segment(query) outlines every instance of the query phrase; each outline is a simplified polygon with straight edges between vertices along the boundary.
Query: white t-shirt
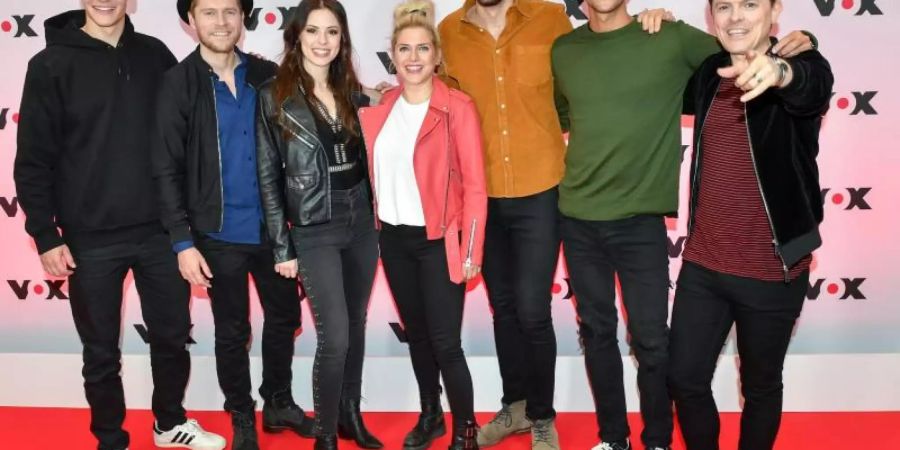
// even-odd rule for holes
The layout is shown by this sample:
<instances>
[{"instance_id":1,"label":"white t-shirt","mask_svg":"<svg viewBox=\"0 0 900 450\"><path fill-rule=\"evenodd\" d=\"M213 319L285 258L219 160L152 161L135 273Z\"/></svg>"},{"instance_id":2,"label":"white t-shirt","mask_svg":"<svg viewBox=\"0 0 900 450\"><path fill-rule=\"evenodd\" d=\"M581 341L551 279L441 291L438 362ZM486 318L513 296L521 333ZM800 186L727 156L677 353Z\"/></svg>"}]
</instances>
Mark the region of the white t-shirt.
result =
<instances>
[{"instance_id":1,"label":"white t-shirt","mask_svg":"<svg viewBox=\"0 0 900 450\"><path fill-rule=\"evenodd\" d=\"M418 104L409 104L401 94L391 111L380 133L376 138L374 146L374 165L375 187L378 209L377 213L380 220L392 225L425 226L425 220L420 195L416 181L413 157L417 138L429 107L429 100Z\"/></svg>"}]
</instances>

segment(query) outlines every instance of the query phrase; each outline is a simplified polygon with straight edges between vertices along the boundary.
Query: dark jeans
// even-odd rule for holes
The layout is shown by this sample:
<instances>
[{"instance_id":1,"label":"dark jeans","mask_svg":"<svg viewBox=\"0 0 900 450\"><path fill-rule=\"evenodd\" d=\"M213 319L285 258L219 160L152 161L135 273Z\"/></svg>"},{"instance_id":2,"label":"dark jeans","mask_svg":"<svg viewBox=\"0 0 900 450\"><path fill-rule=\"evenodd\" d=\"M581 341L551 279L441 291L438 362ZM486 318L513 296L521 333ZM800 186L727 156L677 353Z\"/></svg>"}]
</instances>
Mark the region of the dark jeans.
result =
<instances>
[{"instance_id":1,"label":"dark jeans","mask_svg":"<svg viewBox=\"0 0 900 450\"><path fill-rule=\"evenodd\" d=\"M782 378L783 364L794 325L800 314L808 286L808 270L789 283L762 281L719 273L686 261L680 272L674 305L670 346L670 359L669 379L683 435L689 450L717 450L719 446L719 415L710 387L720 352L732 326L736 324L742 394L745 400L741 420L739 450L764 450L773 448L781 420L783 389Z\"/></svg>"},{"instance_id":2,"label":"dark jeans","mask_svg":"<svg viewBox=\"0 0 900 450\"><path fill-rule=\"evenodd\" d=\"M527 415L532 421L555 417L553 405L557 348L551 313L551 290L559 256L560 241L558 227L558 190L554 188L541 193L521 198L489 198L484 254L483 275L493 313L494 334L503 388L503 403L508 404L527 399Z\"/></svg>"},{"instance_id":3,"label":"dark jeans","mask_svg":"<svg viewBox=\"0 0 900 450\"><path fill-rule=\"evenodd\" d=\"M474 405L472 380L461 344L461 332L465 284L454 284L449 277L444 239L427 240L424 227L394 226L384 223L382 227L380 242L384 271L406 332L412 364L422 398L438 397L441 391L439 382L441 374L445 383L448 399L455 424L460 425L467 420L474 420Z\"/></svg>"},{"instance_id":4,"label":"dark jeans","mask_svg":"<svg viewBox=\"0 0 900 450\"><path fill-rule=\"evenodd\" d=\"M83 374L86 397L91 409L91 430L97 439L101 450L120 450L129 446L129 435L122 428L126 410L121 377L120 335L122 324L123 283L129 270L133 271L135 283L140 299L143 318L148 331L153 383L152 408L160 428L167 430L186 421L182 402L190 371L190 358L186 346L190 334L189 287L180 275L176 258L165 234L159 233L141 241L73 251L77 267L69 279L70 303L76 328L83 345Z\"/></svg>"},{"instance_id":5,"label":"dark jeans","mask_svg":"<svg viewBox=\"0 0 900 450\"><path fill-rule=\"evenodd\" d=\"M332 191L332 221L323 224L292 228L291 232L298 259L300 275L313 313L317 336L317 346L313 370L313 388L316 417L316 433L336 434L340 398L359 399L361 390L367 311L378 259L377 235L366 183L361 183L352 189Z\"/></svg>"},{"instance_id":6,"label":"dark jeans","mask_svg":"<svg viewBox=\"0 0 900 450\"><path fill-rule=\"evenodd\" d=\"M218 380L225 397L224 410L250 413L255 409L252 397L248 348L251 338L249 283L247 275L252 275L263 310L264 317L262 339L263 380L259 392L264 399L270 400L275 393L290 393L295 334L300 325L300 300L297 281L282 278L274 269L274 256L269 244L253 245L229 243L198 235L194 241L208 264L213 276L209 292L215 328L215 349Z\"/></svg>"},{"instance_id":7,"label":"dark jeans","mask_svg":"<svg viewBox=\"0 0 900 450\"><path fill-rule=\"evenodd\" d=\"M564 217L562 228L564 252L576 300L576 308L580 321L580 335L585 348L585 360L589 379L593 392L601 438L607 442L623 441L630 433L627 422L622 360L617 340L616 274L619 281L631 345L638 363L637 381L640 394L640 407L645 427L640 437L646 446L668 447L671 442L673 425L672 410L666 382L668 338L668 289L669 281L666 230L663 216L644 215L613 221L587 221Z\"/></svg>"}]
</instances>

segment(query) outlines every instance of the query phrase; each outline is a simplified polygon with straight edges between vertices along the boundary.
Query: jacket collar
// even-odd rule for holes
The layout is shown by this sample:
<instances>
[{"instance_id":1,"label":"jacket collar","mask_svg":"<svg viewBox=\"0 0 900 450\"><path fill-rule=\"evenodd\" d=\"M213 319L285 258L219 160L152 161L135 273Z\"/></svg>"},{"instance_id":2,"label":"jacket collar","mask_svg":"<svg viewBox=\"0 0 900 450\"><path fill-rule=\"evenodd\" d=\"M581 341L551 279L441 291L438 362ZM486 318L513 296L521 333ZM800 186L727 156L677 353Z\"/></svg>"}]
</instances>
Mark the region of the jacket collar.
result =
<instances>
[{"instance_id":1,"label":"jacket collar","mask_svg":"<svg viewBox=\"0 0 900 450\"><path fill-rule=\"evenodd\" d=\"M268 79L272 75L265 68L266 61L260 59L252 55L245 53L240 49L236 47L235 52L247 69L247 74L246 79L249 84L258 89L260 85ZM214 75L212 67L201 57L199 45L186 57L184 61L199 72L210 76Z\"/></svg>"},{"instance_id":2,"label":"jacket collar","mask_svg":"<svg viewBox=\"0 0 900 450\"><path fill-rule=\"evenodd\" d=\"M418 135L417 142L431 131L443 120L449 120L451 89L435 75L432 79L433 90L429 105L429 109ZM365 114L371 120L373 137L380 133L388 117L402 94L402 86L393 89L385 93L380 104L366 109Z\"/></svg>"}]
</instances>

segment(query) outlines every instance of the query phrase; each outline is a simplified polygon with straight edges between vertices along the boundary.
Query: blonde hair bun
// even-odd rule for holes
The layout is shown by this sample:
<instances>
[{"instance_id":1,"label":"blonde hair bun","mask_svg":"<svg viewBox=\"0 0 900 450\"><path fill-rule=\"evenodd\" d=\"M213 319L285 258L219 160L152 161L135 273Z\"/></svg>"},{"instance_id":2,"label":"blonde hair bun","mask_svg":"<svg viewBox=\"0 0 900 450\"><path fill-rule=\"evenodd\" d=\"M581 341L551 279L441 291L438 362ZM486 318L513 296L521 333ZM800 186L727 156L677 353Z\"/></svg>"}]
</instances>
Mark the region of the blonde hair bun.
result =
<instances>
[{"instance_id":1,"label":"blonde hair bun","mask_svg":"<svg viewBox=\"0 0 900 450\"><path fill-rule=\"evenodd\" d=\"M396 7L394 11L394 16L395 28L401 28L411 25L424 25L430 27L434 27L435 23L435 8L434 3L430 0L407 0Z\"/></svg>"}]
</instances>

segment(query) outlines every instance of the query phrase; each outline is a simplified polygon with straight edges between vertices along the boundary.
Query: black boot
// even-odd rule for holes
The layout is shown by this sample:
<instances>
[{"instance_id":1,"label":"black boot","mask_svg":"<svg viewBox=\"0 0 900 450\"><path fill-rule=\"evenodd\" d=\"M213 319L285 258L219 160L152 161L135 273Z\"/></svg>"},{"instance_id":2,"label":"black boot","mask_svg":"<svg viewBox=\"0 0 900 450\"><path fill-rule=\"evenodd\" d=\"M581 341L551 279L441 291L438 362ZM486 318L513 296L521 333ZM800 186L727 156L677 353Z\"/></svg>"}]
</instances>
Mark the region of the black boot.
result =
<instances>
[{"instance_id":1,"label":"black boot","mask_svg":"<svg viewBox=\"0 0 900 450\"><path fill-rule=\"evenodd\" d=\"M478 428L476 423L472 420L468 420L459 425L454 424L454 436L449 450L478 450L477 435Z\"/></svg>"},{"instance_id":2,"label":"black boot","mask_svg":"<svg viewBox=\"0 0 900 450\"><path fill-rule=\"evenodd\" d=\"M263 404L263 430L268 433L276 433L286 430L290 430L305 438L310 438L315 437L314 428L314 419L306 415L302 409L294 401L289 391L275 394Z\"/></svg>"},{"instance_id":3,"label":"black boot","mask_svg":"<svg viewBox=\"0 0 900 450\"><path fill-rule=\"evenodd\" d=\"M361 416L359 398L342 400L340 406L337 429L338 436L342 439L354 440L359 447L366 449L379 449L383 448L383 444L367 430Z\"/></svg>"},{"instance_id":4,"label":"black boot","mask_svg":"<svg viewBox=\"0 0 900 450\"><path fill-rule=\"evenodd\" d=\"M406 436L404 440L404 450L423 450L428 448L435 439L446 434L446 428L442 409L440 401L440 395L429 397L423 397L421 400L421 407L422 411L416 425Z\"/></svg>"},{"instance_id":5,"label":"black boot","mask_svg":"<svg viewBox=\"0 0 900 450\"><path fill-rule=\"evenodd\" d=\"M232 450L259 450L258 438L255 426L255 412L251 411L247 412L231 411L233 431Z\"/></svg>"},{"instance_id":6,"label":"black boot","mask_svg":"<svg viewBox=\"0 0 900 450\"><path fill-rule=\"evenodd\" d=\"M338 442L336 434L325 434L316 437L314 446L314 450L337 450L338 448L337 442Z\"/></svg>"}]
</instances>

